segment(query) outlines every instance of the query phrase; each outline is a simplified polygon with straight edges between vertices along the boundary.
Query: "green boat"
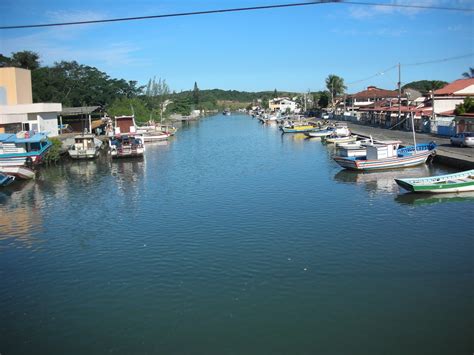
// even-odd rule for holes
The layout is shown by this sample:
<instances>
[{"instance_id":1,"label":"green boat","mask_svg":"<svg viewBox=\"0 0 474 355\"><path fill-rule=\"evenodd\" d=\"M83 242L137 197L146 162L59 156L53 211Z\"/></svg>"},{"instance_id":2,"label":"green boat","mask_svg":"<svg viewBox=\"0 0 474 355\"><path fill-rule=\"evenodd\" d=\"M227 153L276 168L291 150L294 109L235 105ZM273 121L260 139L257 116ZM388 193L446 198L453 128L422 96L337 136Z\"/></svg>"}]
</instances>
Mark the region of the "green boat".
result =
<instances>
[{"instance_id":1,"label":"green boat","mask_svg":"<svg viewBox=\"0 0 474 355\"><path fill-rule=\"evenodd\" d=\"M474 169L466 171L452 174L428 177L401 179L395 179L396 183L401 187L411 192L422 193L449 193L456 192L454 193L474 191Z\"/></svg>"}]
</instances>

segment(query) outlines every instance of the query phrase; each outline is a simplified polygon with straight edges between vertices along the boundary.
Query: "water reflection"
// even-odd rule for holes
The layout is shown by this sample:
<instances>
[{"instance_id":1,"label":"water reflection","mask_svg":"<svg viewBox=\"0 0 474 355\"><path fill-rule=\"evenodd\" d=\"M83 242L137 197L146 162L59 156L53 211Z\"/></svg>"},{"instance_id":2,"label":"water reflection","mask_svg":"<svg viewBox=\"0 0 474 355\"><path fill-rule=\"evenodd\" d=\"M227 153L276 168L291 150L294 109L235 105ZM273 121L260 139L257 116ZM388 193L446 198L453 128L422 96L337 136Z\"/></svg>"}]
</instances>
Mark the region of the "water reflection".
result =
<instances>
[{"instance_id":1,"label":"water reflection","mask_svg":"<svg viewBox=\"0 0 474 355\"><path fill-rule=\"evenodd\" d=\"M137 201L139 196L139 181L144 174L146 162L146 158L128 158L124 159L117 159L110 162L110 174L114 177L113 181L115 182L117 194L122 197L126 197L130 201Z\"/></svg>"},{"instance_id":2,"label":"water reflection","mask_svg":"<svg viewBox=\"0 0 474 355\"><path fill-rule=\"evenodd\" d=\"M363 184L366 189L370 192L375 192L398 193L399 188L394 179L402 177L405 178L412 178L433 175L433 172L428 165L420 165L420 166L407 169L393 170L374 172L361 172L343 169L334 176L334 180L345 183Z\"/></svg>"},{"instance_id":3,"label":"water reflection","mask_svg":"<svg viewBox=\"0 0 474 355\"><path fill-rule=\"evenodd\" d=\"M43 228L39 193L38 184L34 181L28 181L24 182L18 182L6 189L2 189L0 193L0 242L7 241L14 242L17 246L31 248L41 240L33 236Z\"/></svg>"},{"instance_id":4,"label":"water reflection","mask_svg":"<svg viewBox=\"0 0 474 355\"><path fill-rule=\"evenodd\" d=\"M409 193L399 194L395 199L395 201L401 204L406 205L410 205L417 206L433 204L449 202L474 202L474 192L466 192L462 193L454 193L432 194L423 194Z\"/></svg>"}]
</instances>

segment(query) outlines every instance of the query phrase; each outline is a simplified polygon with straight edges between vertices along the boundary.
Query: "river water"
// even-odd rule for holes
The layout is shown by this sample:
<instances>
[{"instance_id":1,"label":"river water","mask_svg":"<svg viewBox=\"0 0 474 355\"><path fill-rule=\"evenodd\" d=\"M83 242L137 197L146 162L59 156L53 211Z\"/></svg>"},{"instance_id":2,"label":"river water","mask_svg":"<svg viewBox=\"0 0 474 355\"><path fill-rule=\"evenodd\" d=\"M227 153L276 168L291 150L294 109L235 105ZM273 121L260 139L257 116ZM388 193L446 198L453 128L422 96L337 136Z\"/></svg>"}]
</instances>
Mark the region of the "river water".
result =
<instances>
[{"instance_id":1,"label":"river water","mask_svg":"<svg viewBox=\"0 0 474 355\"><path fill-rule=\"evenodd\" d=\"M0 354L23 354L471 354L473 350L473 196L414 197L400 193L392 178L402 176L421 176L449 172L444 167L424 166L405 170L363 174L344 171L331 159L332 149L318 140L306 140L298 135L281 135L275 126L265 126L246 115L218 116L185 125L167 144L148 145L145 159L112 161L105 155L93 162L72 162L44 169L39 179L0 190Z\"/></svg>"}]
</instances>

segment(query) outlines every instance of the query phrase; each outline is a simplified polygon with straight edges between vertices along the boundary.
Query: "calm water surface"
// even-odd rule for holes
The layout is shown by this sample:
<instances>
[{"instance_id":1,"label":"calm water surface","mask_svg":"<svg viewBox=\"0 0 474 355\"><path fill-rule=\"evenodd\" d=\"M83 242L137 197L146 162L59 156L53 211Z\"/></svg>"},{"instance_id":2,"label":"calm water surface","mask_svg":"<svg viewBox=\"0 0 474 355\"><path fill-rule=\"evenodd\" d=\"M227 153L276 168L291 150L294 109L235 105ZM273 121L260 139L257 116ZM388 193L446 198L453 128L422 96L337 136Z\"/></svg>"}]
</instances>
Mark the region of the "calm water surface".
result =
<instances>
[{"instance_id":1,"label":"calm water surface","mask_svg":"<svg viewBox=\"0 0 474 355\"><path fill-rule=\"evenodd\" d=\"M420 176L448 172L445 168L428 166L393 172L360 174L344 171L330 159L332 150L317 140L305 140L300 135L280 135L276 126L264 126L247 116L215 116L184 127L167 145L149 145L144 160L110 161L106 155L96 162L74 162L43 170L40 180L0 190L0 354L460 354L473 353L473 218L474 196L414 197L400 195L392 178L400 176Z\"/></svg>"}]
</instances>

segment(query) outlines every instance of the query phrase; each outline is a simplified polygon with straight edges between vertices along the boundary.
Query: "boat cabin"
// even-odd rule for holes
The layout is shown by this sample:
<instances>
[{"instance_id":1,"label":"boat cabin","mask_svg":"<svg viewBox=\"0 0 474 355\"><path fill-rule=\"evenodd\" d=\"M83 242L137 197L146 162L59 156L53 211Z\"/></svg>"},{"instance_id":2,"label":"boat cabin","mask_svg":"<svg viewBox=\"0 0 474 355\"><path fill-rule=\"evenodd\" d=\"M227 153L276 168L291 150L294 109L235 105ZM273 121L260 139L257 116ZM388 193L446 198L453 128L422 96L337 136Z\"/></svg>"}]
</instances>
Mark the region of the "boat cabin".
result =
<instances>
[{"instance_id":1,"label":"boat cabin","mask_svg":"<svg viewBox=\"0 0 474 355\"><path fill-rule=\"evenodd\" d=\"M366 160L377 160L394 157L397 157L398 155L397 151L401 142L399 141L378 141L380 142L367 145L367 151Z\"/></svg>"},{"instance_id":2,"label":"boat cabin","mask_svg":"<svg viewBox=\"0 0 474 355\"><path fill-rule=\"evenodd\" d=\"M75 138L74 149L77 150L85 150L94 149L96 145L95 142L95 137L92 135L81 135L73 137Z\"/></svg>"},{"instance_id":3,"label":"boat cabin","mask_svg":"<svg viewBox=\"0 0 474 355\"><path fill-rule=\"evenodd\" d=\"M35 152L40 152L50 146L51 142L48 140L46 135L39 133L37 133L30 137L28 132L21 132L17 134L0 134L0 154L13 154Z\"/></svg>"}]
</instances>

